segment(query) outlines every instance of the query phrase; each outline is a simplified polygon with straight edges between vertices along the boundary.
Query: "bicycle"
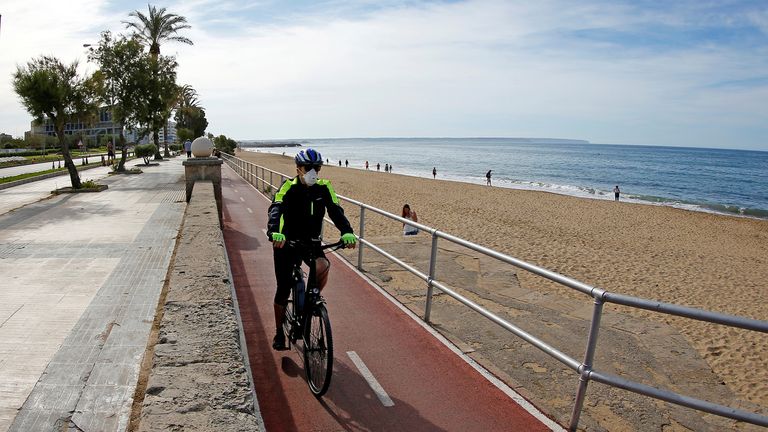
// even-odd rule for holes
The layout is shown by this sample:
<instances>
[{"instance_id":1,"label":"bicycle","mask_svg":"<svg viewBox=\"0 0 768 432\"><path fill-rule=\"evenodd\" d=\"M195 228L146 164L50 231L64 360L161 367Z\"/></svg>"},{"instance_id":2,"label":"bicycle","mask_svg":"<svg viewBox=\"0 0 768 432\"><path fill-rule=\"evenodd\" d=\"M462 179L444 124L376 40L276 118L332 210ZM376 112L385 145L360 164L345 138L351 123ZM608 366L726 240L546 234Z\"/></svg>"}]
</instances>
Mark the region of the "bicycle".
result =
<instances>
[{"instance_id":1,"label":"bicycle","mask_svg":"<svg viewBox=\"0 0 768 432\"><path fill-rule=\"evenodd\" d=\"M301 261L293 268L293 276L294 282L285 312L283 327L288 349L300 339L302 340L304 366L308 384L311 391L317 398L327 393L331 380L333 361L333 341L330 321L324 299L321 295L317 283L315 266L317 245L321 240L313 240L309 242L291 240L286 242L286 246L296 248L306 254L305 258L309 268L309 273L305 283L304 272L301 266ZM320 250L330 249L334 251L345 247L344 241L320 246Z\"/></svg>"}]
</instances>

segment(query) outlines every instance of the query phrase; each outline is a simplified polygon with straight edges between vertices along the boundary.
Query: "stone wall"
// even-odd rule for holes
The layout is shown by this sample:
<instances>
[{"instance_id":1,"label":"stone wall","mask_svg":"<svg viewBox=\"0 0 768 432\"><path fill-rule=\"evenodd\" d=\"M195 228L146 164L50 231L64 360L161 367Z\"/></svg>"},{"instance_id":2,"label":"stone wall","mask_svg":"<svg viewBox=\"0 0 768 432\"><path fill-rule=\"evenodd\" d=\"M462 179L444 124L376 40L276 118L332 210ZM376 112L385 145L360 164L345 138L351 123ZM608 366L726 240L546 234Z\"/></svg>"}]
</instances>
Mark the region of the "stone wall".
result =
<instances>
[{"instance_id":1,"label":"stone wall","mask_svg":"<svg viewBox=\"0 0 768 432\"><path fill-rule=\"evenodd\" d=\"M219 223L213 185L210 181L199 181L195 184L192 198L187 207L175 254L169 272L169 282L158 333L137 430L142 431L192 430L199 431L262 431L264 426L252 388L249 370L244 360L245 349L241 345L241 334L223 238Z\"/></svg>"}]
</instances>

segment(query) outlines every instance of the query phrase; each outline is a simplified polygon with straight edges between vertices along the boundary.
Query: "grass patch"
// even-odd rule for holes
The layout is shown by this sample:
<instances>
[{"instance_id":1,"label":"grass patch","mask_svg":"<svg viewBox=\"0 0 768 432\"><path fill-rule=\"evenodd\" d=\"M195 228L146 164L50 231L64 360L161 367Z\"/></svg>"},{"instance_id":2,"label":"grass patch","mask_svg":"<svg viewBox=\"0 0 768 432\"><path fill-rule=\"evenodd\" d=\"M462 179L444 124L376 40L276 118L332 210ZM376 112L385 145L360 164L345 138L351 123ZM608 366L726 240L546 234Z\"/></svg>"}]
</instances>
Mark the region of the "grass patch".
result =
<instances>
[{"instance_id":1,"label":"grass patch","mask_svg":"<svg viewBox=\"0 0 768 432\"><path fill-rule=\"evenodd\" d=\"M0 184L2 184L34 177L57 172L66 171L66 167L51 169L30 173L26 173L14 176L4 177L0 178ZM102 166L101 161L83 166L78 164L76 167L78 171L84 168L89 167Z\"/></svg>"},{"instance_id":2,"label":"grass patch","mask_svg":"<svg viewBox=\"0 0 768 432\"><path fill-rule=\"evenodd\" d=\"M64 171L67 169L63 167L62 168L52 169L31 173L27 173L14 176L0 178L0 184L7 183L24 179L38 176L55 172Z\"/></svg>"},{"instance_id":3,"label":"grass patch","mask_svg":"<svg viewBox=\"0 0 768 432\"><path fill-rule=\"evenodd\" d=\"M25 160L0 162L0 168L25 165L47 162L63 161L63 156L58 153L51 153L44 156L42 155L24 156ZM92 158L100 158L102 154L106 157L106 149L95 148L86 153L87 152L74 151L70 151L70 155L74 159L85 157ZM9 154L6 156L13 156L13 154Z\"/></svg>"}]
</instances>

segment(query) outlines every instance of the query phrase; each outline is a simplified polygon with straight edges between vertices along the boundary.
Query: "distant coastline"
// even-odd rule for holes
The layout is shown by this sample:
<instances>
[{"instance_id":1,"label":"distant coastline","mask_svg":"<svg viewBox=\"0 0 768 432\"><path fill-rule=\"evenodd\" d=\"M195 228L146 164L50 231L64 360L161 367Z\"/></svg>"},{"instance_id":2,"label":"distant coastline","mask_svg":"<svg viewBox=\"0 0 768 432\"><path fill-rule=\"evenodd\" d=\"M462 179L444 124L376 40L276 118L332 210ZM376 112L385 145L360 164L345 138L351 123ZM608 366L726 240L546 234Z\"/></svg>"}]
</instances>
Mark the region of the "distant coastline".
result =
<instances>
[{"instance_id":1,"label":"distant coastline","mask_svg":"<svg viewBox=\"0 0 768 432\"><path fill-rule=\"evenodd\" d=\"M246 140L238 141L240 147L247 148L270 147L300 147L309 143L313 140L332 140L336 141L353 140L431 140L437 139L444 140L465 140L469 139L498 140L502 140L514 143L527 144L592 144L587 140L552 138L519 138L491 137L429 137L413 138L401 137L399 138L385 137L367 138L344 138L310 139L263 140Z\"/></svg>"},{"instance_id":2,"label":"distant coastline","mask_svg":"<svg viewBox=\"0 0 768 432\"><path fill-rule=\"evenodd\" d=\"M262 141L258 140L246 140L244 141L238 141L238 145L241 147L253 148L260 147L299 147L307 143L306 141L286 140L266 140Z\"/></svg>"}]
</instances>

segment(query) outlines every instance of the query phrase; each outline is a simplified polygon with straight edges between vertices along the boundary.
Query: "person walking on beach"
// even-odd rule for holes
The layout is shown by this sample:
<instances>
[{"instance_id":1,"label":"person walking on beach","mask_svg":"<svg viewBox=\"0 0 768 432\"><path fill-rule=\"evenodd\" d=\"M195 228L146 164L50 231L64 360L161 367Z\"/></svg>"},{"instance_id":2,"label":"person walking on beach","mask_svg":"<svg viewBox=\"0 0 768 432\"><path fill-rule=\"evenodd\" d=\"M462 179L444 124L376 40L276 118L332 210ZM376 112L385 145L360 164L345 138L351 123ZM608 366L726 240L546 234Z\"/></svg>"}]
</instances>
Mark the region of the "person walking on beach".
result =
<instances>
[{"instance_id":1,"label":"person walking on beach","mask_svg":"<svg viewBox=\"0 0 768 432\"><path fill-rule=\"evenodd\" d=\"M377 171L380 171L380 163L377 163L376 165Z\"/></svg>"},{"instance_id":2,"label":"person walking on beach","mask_svg":"<svg viewBox=\"0 0 768 432\"><path fill-rule=\"evenodd\" d=\"M437 178L436 177L437 171L436 172L436 167L433 167L432 173L433 175L433 179Z\"/></svg>"},{"instance_id":3,"label":"person walking on beach","mask_svg":"<svg viewBox=\"0 0 768 432\"><path fill-rule=\"evenodd\" d=\"M418 218L415 211L411 210L410 206L407 204L405 204L402 210L401 217L410 220L414 222L418 222ZM403 223L403 235L407 236L414 235L418 234L418 228L409 224Z\"/></svg>"},{"instance_id":4,"label":"person walking on beach","mask_svg":"<svg viewBox=\"0 0 768 432\"><path fill-rule=\"evenodd\" d=\"M369 162L367 161L365 161L365 169L368 170L369 168Z\"/></svg>"},{"instance_id":5,"label":"person walking on beach","mask_svg":"<svg viewBox=\"0 0 768 432\"><path fill-rule=\"evenodd\" d=\"M338 165L340 168L342 165L342 164L341 160L339 160Z\"/></svg>"},{"instance_id":6,"label":"person walking on beach","mask_svg":"<svg viewBox=\"0 0 768 432\"><path fill-rule=\"evenodd\" d=\"M615 197L615 201L619 201L620 193L620 189L618 185L616 185L613 190Z\"/></svg>"},{"instance_id":7,"label":"person walking on beach","mask_svg":"<svg viewBox=\"0 0 768 432\"><path fill-rule=\"evenodd\" d=\"M188 138L184 143L184 149L186 153L187 158L191 157L191 149L192 143Z\"/></svg>"},{"instance_id":8,"label":"person walking on beach","mask_svg":"<svg viewBox=\"0 0 768 432\"><path fill-rule=\"evenodd\" d=\"M295 264L305 260L302 251L286 245L286 240L300 240L309 242L320 237L326 211L341 235L341 239L348 248L355 248L357 240L329 180L318 178L318 173L322 167L323 160L319 152L310 148L300 151L295 157L296 176L285 181L274 197L268 211L267 236L273 245L274 265L277 286L274 298L274 311L276 330L272 346L274 350L286 350L285 337L282 327L286 306L293 282L292 272ZM321 291L326 284L330 263L320 249L318 244L316 266L317 281Z\"/></svg>"},{"instance_id":9,"label":"person walking on beach","mask_svg":"<svg viewBox=\"0 0 768 432\"><path fill-rule=\"evenodd\" d=\"M491 174L492 170L489 170L486 174L485 176L487 181L487 183L485 183L489 186L492 186L491 181Z\"/></svg>"},{"instance_id":10,"label":"person walking on beach","mask_svg":"<svg viewBox=\"0 0 768 432\"><path fill-rule=\"evenodd\" d=\"M389 170L389 166L388 163L385 163L384 169L385 167L385 172L387 172L388 174Z\"/></svg>"}]
</instances>

